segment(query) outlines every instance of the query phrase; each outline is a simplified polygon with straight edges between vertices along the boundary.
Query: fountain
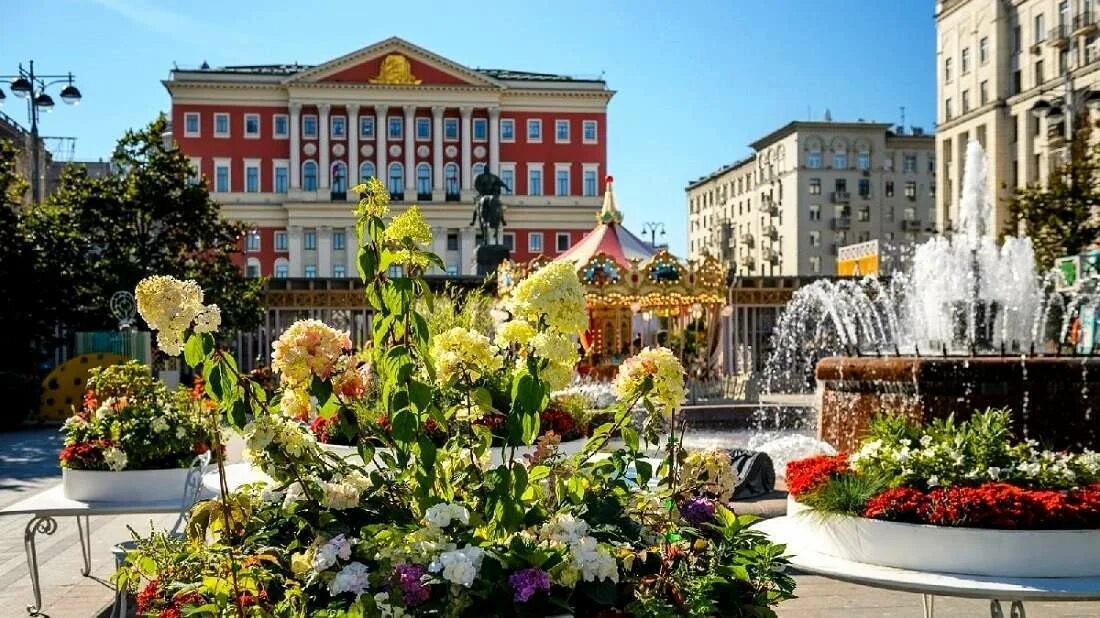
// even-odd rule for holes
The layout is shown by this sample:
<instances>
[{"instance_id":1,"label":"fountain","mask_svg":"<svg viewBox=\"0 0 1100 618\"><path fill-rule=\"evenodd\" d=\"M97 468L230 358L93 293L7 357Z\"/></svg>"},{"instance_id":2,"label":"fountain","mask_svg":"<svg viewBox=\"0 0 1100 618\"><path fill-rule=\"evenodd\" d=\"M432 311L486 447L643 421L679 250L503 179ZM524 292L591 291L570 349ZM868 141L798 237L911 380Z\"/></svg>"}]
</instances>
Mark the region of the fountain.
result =
<instances>
[{"instance_id":1,"label":"fountain","mask_svg":"<svg viewBox=\"0 0 1100 618\"><path fill-rule=\"evenodd\" d=\"M1055 448L1100 448L1100 431L1092 410L1100 410L1100 358L1065 351L1065 342L1082 308L1097 306L1099 283L1091 280L1070 296L1054 291L1054 273L1036 274L1032 241L1025 236L1004 238L1000 244L986 227L990 209L984 152L976 141L969 142L959 210L959 229L950 237L937 236L915 248L904 272L885 279L819 281L798 291L779 320L766 375L766 387L772 391L806 390L816 376L820 415L819 437L841 450L852 448L873 416L884 411L902 413L921 422L951 414L964 418L977 409L1006 407L1014 412L1019 438L1032 438Z\"/></svg>"}]
</instances>

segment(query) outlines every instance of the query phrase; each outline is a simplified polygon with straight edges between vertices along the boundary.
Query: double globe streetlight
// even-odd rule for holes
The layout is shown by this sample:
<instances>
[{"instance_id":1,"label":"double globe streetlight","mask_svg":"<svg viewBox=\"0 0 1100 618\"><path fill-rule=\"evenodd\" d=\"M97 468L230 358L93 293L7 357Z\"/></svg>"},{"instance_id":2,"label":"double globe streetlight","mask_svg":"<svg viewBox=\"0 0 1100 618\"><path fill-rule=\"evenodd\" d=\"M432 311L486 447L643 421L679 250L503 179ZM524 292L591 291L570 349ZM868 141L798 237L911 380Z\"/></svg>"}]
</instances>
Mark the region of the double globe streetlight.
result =
<instances>
[{"instance_id":1,"label":"double globe streetlight","mask_svg":"<svg viewBox=\"0 0 1100 618\"><path fill-rule=\"evenodd\" d=\"M26 70L20 63L17 75L0 76L0 82L8 81L10 89L15 96L28 101L28 114L31 126L31 131L33 171L32 188L33 203L38 204L41 198L40 149L39 145L38 122L40 110L51 111L55 106L54 100L46 91L49 87L60 84L66 84L58 94L63 102L69 105L77 105L82 98L82 94L74 84L74 77L71 72L64 75L40 75L35 73L33 59ZM6 100L6 94L0 88L0 106Z\"/></svg>"}]
</instances>

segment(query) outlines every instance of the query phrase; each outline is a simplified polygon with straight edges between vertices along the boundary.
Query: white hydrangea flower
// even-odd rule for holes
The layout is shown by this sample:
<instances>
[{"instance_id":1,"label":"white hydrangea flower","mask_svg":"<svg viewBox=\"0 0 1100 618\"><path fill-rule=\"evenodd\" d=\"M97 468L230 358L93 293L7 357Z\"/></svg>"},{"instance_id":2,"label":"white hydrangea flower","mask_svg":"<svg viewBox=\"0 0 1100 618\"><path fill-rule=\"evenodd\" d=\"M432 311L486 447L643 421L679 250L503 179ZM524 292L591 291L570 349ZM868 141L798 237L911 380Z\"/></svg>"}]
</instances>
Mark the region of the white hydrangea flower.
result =
<instances>
[{"instance_id":1,"label":"white hydrangea flower","mask_svg":"<svg viewBox=\"0 0 1100 618\"><path fill-rule=\"evenodd\" d=\"M302 498L305 494L304 487L299 482L295 482L290 485L286 489L283 503L285 507L289 506Z\"/></svg>"},{"instance_id":2,"label":"white hydrangea flower","mask_svg":"<svg viewBox=\"0 0 1100 618\"><path fill-rule=\"evenodd\" d=\"M261 501L268 504L280 502L283 500L286 492L278 490L276 485L267 484L261 489L260 496Z\"/></svg>"},{"instance_id":3,"label":"white hydrangea flower","mask_svg":"<svg viewBox=\"0 0 1100 618\"><path fill-rule=\"evenodd\" d=\"M359 562L352 562L341 570L337 574L330 584L329 589L330 594L335 595L349 592L354 594L357 598L365 592L369 587L368 572L367 566Z\"/></svg>"},{"instance_id":4,"label":"white hydrangea flower","mask_svg":"<svg viewBox=\"0 0 1100 618\"><path fill-rule=\"evenodd\" d=\"M355 486L347 483L339 482L334 483L323 483L324 495L322 501L322 505L326 508L337 510L345 510L358 506L361 491Z\"/></svg>"},{"instance_id":5,"label":"white hydrangea flower","mask_svg":"<svg viewBox=\"0 0 1100 618\"><path fill-rule=\"evenodd\" d=\"M607 548L600 545L595 538L586 535L570 546L570 551L573 559L574 565L580 572L583 580L591 582L607 579L614 582L618 581L618 570L616 561Z\"/></svg>"},{"instance_id":6,"label":"white hydrangea flower","mask_svg":"<svg viewBox=\"0 0 1100 618\"><path fill-rule=\"evenodd\" d=\"M469 512L464 506L454 503L439 503L429 508L425 514L425 521L431 526L442 529L447 527L456 521L465 525L469 525Z\"/></svg>"},{"instance_id":7,"label":"white hydrangea flower","mask_svg":"<svg viewBox=\"0 0 1100 618\"><path fill-rule=\"evenodd\" d=\"M215 304L211 304L206 306L202 312L195 317L195 322L194 331L197 333L207 333L216 331L220 327L221 319L220 308Z\"/></svg>"},{"instance_id":8,"label":"white hydrangea flower","mask_svg":"<svg viewBox=\"0 0 1100 618\"><path fill-rule=\"evenodd\" d=\"M404 618L409 615L399 606L390 605L388 593L381 592L374 595L374 599L378 614L382 618Z\"/></svg>"},{"instance_id":9,"label":"white hydrangea flower","mask_svg":"<svg viewBox=\"0 0 1100 618\"><path fill-rule=\"evenodd\" d=\"M444 552L429 565L429 571L436 573L442 572L443 578L453 583L467 588L471 587L476 577L484 556L484 551L478 547L468 545L460 549Z\"/></svg>"},{"instance_id":10,"label":"white hydrangea flower","mask_svg":"<svg viewBox=\"0 0 1100 618\"><path fill-rule=\"evenodd\" d=\"M120 471L125 469L128 462L128 458L126 454L122 449L115 447L109 447L104 450L103 455L105 461L109 469L113 471Z\"/></svg>"},{"instance_id":11,"label":"white hydrangea flower","mask_svg":"<svg viewBox=\"0 0 1100 618\"><path fill-rule=\"evenodd\" d=\"M346 561L350 559L352 550L355 540L347 538L344 534L340 534L318 547L314 554L312 565L315 571L320 572L325 570L335 565L338 559Z\"/></svg>"},{"instance_id":12,"label":"white hydrangea flower","mask_svg":"<svg viewBox=\"0 0 1100 618\"><path fill-rule=\"evenodd\" d=\"M150 426L154 433L166 433L169 429L169 425L167 420L162 417L155 417L150 424Z\"/></svg>"},{"instance_id":13,"label":"white hydrangea flower","mask_svg":"<svg viewBox=\"0 0 1100 618\"><path fill-rule=\"evenodd\" d=\"M182 426L178 426L176 430L176 438L181 440L186 438L187 434L186 428Z\"/></svg>"},{"instance_id":14,"label":"white hydrangea flower","mask_svg":"<svg viewBox=\"0 0 1100 618\"><path fill-rule=\"evenodd\" d=\"M578 519L569 514L560 514L542 526L540 533L540 539L568 545L576 542L586 535L589 528L587 522L582 519Z\"/></svg>"}]
</instances>

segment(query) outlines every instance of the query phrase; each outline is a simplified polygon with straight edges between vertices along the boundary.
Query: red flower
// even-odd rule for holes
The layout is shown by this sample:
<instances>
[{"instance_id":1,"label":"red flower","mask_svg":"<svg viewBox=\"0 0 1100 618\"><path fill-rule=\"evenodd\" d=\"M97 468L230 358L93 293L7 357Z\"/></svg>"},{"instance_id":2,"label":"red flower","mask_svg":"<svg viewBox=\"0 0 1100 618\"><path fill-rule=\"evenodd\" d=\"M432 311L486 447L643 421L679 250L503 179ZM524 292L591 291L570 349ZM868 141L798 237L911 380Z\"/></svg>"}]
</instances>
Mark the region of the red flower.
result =
<instances>
[{"instance_id":1,"label":"red flower","mask_svg":"<svg viewBox=\"0 0 1100 618\"><path fill-rule=\"evenodd\" d=\"M158 581L155 578L146 584L139 592L136 598L136 609L138 614L143 614L153 610L153 606L159 604L160 598L160 591Z\"/></svg>"},{"instance_id":2,"label":"red flower","mask_svg":"<svg viewBox=\"0 0 1100 618\"><path fill-rule=\"evenodd\" d=\"M848 470L847 457L846 452L833 456L821 455L801 460L792 461L787 464L786 481L788 491L792 496L797 497L817 488L825 481Z\"/></svg>"},{"instance_id":3,"label":"red flower","mask_svg":"<svg viewBox=\"0 0 1100 618\"><path fill-rule=\"evenodd\" d=\"M318 442L325 444L329 442L333 430L336 422L336 416L329 419L319 416L310 423L310 428Z\"/></svg>"},{"instance_id":4,"label":"red flower","mask_svg":"<svg viewBox=\"0 0 1100 618\"><path fill-rule=\"evenodd\" d=\"M547 433L551 431L561 436L563 440L570 440L579 437L584 434L584 429L577 426L571 414L564 410L553 408L548 408L541 413L541 433Z\"/></svg>"},{"instance_id":5,"label":"red flower","mask_svg":"<svg viewBox=\"0 0 1100 618\"><path fill-rule=\"evenodd\" d=\"M182 618L182 612L178 608L174 607L170 607L160 611L157 615L157 618Z\"/></svg>"},{"instance_id":6,"label":"red flower","mask_svg":"<svg viewBox=\"0 0 1100 618\"><path fill-rule=\"evenodd\" d=\"M925 493L913 488L903 487L897 487L886 491L868 501L863 514L863 517L893 521L915 523L923 523L923 517L921 511L925 501Z\"/></svg>"},{"instance_id":7,"label":"red flower","mask_svg":"<svg viewBox=\"0 0 1100 618\"><path fill-rule=\"evenodd\" d=\"M95 392L91 388L85 392L83 399L83 410L88 413L94 412L99 406Z\"/></svg>"},{"instance_id":8,"label":"red flower","mask_svg":"<svg viewBox=\"0 0 1100 618\"><path fill-rule=\"evenodd\" d=\"M104 467L103 450L113 445L111 441L100 439L65 446L59 455L60 462L71 468L84 469L95 469Z\"/></svg>"},{"instance_id":9,"label":"red flower","mask_svg":"<svg viewBox=\"0 0 1100 618\"><path fill-rule=\"evenodd\" d=\"M1005 483L986 483L976 487L957 487L937 488L926 492L911 488L896 488L888 490L868 501L863 516L883 520L946 526L997 529L1089 529L1100 528L1100 485L1064 490L1027 489Z\"/></svg>"}]
</instances>

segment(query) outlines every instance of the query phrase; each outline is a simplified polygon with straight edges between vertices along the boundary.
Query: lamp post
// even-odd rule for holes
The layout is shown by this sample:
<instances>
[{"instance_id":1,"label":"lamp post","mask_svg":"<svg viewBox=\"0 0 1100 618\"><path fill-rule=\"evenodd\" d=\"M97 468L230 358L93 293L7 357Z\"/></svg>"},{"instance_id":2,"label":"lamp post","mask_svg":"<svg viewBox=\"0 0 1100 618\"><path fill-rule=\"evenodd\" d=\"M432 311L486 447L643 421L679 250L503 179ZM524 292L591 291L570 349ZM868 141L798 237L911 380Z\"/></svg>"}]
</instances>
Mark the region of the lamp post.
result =
<instances>
[{"instance_id":1,"label":"lamp post","mask_svg":"<svg viewBox=\"0 0 1100 618\"><path fill-rule=\"evenodd\" d=\"M32 198L34 204L39 204L41 196L40 148L39 144L38 123L40 110L51 111L55 104L53 98L45 91L51 86L64 83L65 87L61 89L59 95L63 102L69 105L77 105L83 96L73 83L74 77L71 72L64 75L43 75L35 73L34 61L30 60L26 69L21 62L18 67L18 73L14 75L0 75L0 81L8 82L12 93L18 97L27 99L28 115L31 125L32 175ZM0 105L6 98L2 90L0 90Z\"/></svg>"},{"instance_id":2,"label":"lamp post","mask_svg":"<svg viewBox=\"0 0 1100 618\"><path fill-rule=\"evenodd\" d=\"M644 236L647 232L651 237L651 245L655 248L657 247L656 238L658 232L662 237L666 234L664 224L660 222L651 221L644 223L642 232Z\"/></svg>"}]
</instances>

